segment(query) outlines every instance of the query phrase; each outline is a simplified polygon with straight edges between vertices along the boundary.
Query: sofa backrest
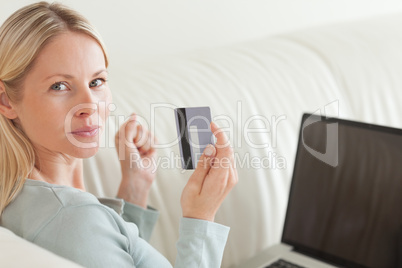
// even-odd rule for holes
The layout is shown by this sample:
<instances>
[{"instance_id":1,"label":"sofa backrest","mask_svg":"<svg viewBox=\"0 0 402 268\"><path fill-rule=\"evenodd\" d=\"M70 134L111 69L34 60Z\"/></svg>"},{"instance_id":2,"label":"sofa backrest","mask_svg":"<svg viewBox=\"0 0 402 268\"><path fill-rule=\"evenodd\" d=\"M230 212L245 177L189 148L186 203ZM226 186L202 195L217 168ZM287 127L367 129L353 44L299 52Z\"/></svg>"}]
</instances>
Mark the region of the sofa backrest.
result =
<instances>
[{"instance_id":1,"label":"sofa backrest","mask_svg":"<svg viewBox=\"0 0 402 268\"><path fill-rule=\"evenodd\" d=\"M179 153L173 107L210 106L213 120L227 131L235 151L240 182L224 202L216 217L217 222L231 226L231 231L224 257L223 267L227 267L253 255L264 248L280 240L294 160L300 120L303 112L320 112L348 119L396 127L401 127L402 102L402 28L394 26L402 23L401 13L397 15L308 29L228 46L183 53L173 56L167 56L136 64L129 63L111 67L109 83L114 97L115 108L110 117L102 147L95 157L85 160L85 177L88 190L98 195L112 196L116 193L121 174L114 144L114 135L120 117L135 112L143 117L143 121L159 138L159 167L156 180L151 191L150 204L161 211L161 217L151 240L152 244L173 262L176 254L174 246L178 236L178 225L181 212L179 202L182 190L192 172L180 170L180 161L175 161Z\"/></svg>"}]
</instances>

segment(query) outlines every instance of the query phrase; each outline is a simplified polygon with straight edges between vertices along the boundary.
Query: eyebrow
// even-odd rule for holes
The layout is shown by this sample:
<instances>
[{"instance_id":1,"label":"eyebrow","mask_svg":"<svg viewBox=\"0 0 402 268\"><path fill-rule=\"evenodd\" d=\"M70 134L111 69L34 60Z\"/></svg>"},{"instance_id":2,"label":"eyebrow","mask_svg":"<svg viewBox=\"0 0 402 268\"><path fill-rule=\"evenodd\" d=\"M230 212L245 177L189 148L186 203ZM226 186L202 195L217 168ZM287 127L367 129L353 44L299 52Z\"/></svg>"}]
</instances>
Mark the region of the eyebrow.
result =
<instances>
[{"instance_id":1,"label":"eyebrow","mask_svg":"<svg viewBox=\"0 0 402 268\"><path fill-rule=\"evenodd\" d=\"M43 81L47 81L49 79L56 76L59 76L69 79L71 79L75 77L69 74L56 73L58 74L53 74L45 78ZM97 76L103 72L104 72L108 73L107 69L102 69L98 71L93 74L93 77Z\"/></svg>"}]
</instances>

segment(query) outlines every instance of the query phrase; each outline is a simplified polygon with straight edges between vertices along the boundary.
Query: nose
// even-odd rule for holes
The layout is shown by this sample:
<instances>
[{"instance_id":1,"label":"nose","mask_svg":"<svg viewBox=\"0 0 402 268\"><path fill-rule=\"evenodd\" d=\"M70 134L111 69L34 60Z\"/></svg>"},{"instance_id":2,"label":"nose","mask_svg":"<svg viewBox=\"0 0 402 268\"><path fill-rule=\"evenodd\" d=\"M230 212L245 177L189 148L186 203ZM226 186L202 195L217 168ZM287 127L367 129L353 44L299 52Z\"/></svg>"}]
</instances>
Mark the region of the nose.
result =
<instances>
[{"instance_id":1,"label":"nose","mask_svg":"<svg viewBox=\"0 0 402 268\"><path fill-rule=\"evenodd\" d=\"M79 103L76 107L76 109L75 116L79 117L90 116L95 113L98 109L98 106L90 88L88 87L84 87L78 91L79 93L77 97L78 103Z\"/></svg>"},{"instance_id":2,"label":"nose","mask_svg":"<svg viewBox=\"0 0 402 268\"><path fill-rule=\"evenodd\" d=\"M94 103L83 103L78 106L78 109L75 114L76 117L88 117L95 113L97 110L97 105Z\"/></svg>"}]
</instances>

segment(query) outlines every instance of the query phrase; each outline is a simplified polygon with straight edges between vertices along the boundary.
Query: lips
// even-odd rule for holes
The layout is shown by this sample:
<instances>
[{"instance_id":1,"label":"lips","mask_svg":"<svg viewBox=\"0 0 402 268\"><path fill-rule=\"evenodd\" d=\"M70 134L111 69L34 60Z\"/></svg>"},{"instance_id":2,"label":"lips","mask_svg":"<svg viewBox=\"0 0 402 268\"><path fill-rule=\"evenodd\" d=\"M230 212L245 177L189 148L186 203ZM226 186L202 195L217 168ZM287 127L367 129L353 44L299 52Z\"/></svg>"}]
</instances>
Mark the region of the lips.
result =
<instances>
[{"instance_id":1,"label":"lips","mask_svg":"<svg viewBox=\"0 0 402 268\"><path fill-rule=\"evenodd\" d=\"M71 132L70 133L70 134L83 137L92 137L97 135L99 131L100 127L98 126L87 126L75 130Z\"/></svg>"}]
</instances>

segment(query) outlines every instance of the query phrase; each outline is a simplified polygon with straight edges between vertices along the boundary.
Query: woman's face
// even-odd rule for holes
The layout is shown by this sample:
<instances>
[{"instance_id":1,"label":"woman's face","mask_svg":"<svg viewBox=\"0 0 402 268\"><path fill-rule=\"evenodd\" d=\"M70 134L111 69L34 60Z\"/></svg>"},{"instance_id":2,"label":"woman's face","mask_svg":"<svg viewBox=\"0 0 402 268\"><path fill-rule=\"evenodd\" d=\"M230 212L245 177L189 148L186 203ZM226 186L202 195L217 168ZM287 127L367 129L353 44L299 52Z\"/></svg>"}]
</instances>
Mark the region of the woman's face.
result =
<instances>
[{"instance_id":1,"label":"woman's face","mask_svg":"<svg viewBox=\"0 0 402 268\"><path fill-rule=\"evenodd\" d=\"M92 156L97 152L99 145L99 137L109 113L107 108L111 101L111 93L106 82L107 76L103 51L95 40L84 34L68 32L56 37L44 47L36 59L33 67L29 72L23 84L23 100L15 106L18 117L17 121L22 127L24 131L38 150L54 153L59 153L79 158L86 158Z\"/></svg>"}]
</instances>

